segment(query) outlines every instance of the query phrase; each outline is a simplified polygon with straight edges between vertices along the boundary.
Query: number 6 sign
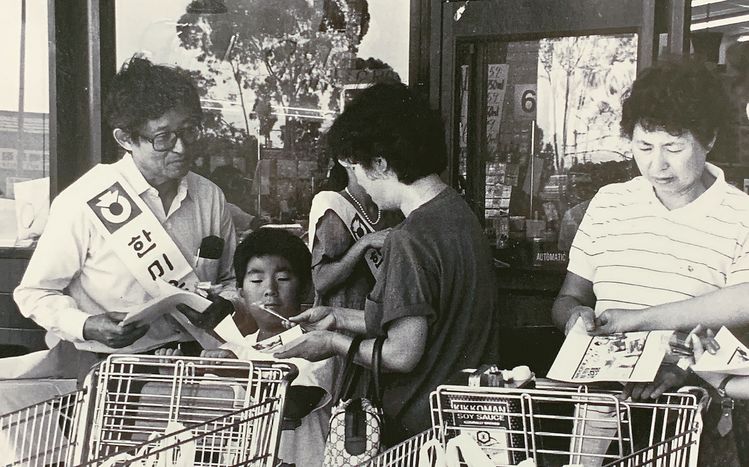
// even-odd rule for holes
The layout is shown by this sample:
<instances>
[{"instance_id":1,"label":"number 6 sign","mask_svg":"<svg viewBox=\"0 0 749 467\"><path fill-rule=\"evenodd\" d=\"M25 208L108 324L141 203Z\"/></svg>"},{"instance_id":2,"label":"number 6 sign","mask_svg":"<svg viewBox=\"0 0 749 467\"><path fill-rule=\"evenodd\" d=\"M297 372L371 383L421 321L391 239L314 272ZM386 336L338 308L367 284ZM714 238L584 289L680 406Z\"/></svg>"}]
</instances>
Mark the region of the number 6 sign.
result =
<instances>
[{"instance_id":1,"label":"number 6 sign","mask_svg":"<svg viewBox=\"0 0 749 467\"><path fill-rule=\"evenodd\" d=\"M536 84L520 84L515 85L514 108L516 118L527 118L532 119L536 117L537 99Z\"/></svg>"}]
</instances>

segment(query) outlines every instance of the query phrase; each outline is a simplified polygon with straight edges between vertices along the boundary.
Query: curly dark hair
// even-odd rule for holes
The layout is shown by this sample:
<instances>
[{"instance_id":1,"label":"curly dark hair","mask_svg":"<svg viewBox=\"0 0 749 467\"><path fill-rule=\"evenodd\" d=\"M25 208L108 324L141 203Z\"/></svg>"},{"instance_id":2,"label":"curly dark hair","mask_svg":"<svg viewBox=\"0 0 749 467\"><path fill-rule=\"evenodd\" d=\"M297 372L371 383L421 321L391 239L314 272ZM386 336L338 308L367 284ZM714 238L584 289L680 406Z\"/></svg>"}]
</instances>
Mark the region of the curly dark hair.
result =
<instances>
[{"instance_id":1,"label":"curly dark hair","mask_svg":"<svg viewBox=\"0 0 749 467\"><path fill-rule=\"evenodd\" d=\"M286 259L291 266L292 272L300 281L302 290L308 289L312 281L311 272L311 255L308 248L300 238L285 230L272 228L261 228L249 234L238 246L234 255L233 263L238 287L242 287L246 273L248 264L252 258L263 256L278 256Z\"/></svg>"},{"instance_id":2,"label":"curly dark hair","mask_svg":"<svg viewBox=\"0 0 749 467\"><path fill-rule=\"evenodd\" d=\"M405 85L392 83L378 83L364 90L351 101L333 123L325 138L327 150L331 157L360 164L371 170L373 159L383 156L403 184L410 184L423 177L441 172L447 167L447 158L444 140L444 131L439 114L431 109L426 101Z\"/></svg>"},{"instance_id":3,"label":"curly dark hair","mask_svg":"<svg viewBox=\"0 0 749 467\"><path fill-rule=\"evenodd\" d=\"M706 148L712 140L726 124L729 105L728 97L720 79L702 63L692 60L662 62L645 70L638 77L624 100L620 127L623 135L631 139L635 125L640 124L646 131L664 130L673 135L681 135L688 131Z\"/></svg>"},{"instance_id":4,"label":"curly dark hair","mask_svg":"<svg viewBox=\"0 0 749 467\"><path fill-rule=\"evenodd\" d=\"M136 55L129 60L113 78L105 103L105 117L108 124L112 129L120 128L130 134L135 134L150 120L155 120L174 108L184 107L198 118L203 117L198 92L192 79L180 68L154 64L147 59Z\"/></svg>"}]
</instances>

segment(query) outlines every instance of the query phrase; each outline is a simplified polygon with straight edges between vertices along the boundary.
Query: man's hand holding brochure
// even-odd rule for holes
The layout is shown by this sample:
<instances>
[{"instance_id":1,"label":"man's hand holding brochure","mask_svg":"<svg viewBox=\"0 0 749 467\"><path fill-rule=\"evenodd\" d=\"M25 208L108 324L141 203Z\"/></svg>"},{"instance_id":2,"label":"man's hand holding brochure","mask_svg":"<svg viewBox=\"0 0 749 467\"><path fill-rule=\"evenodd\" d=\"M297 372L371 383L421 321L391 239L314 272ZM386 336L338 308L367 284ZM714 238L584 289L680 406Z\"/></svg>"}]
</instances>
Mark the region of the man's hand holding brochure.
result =
<instances>
[{"instance_id":1,"label":"man's hand holding brochure","mask_svg":"<svg viewBox=\"0 0 749 467\"><path fill-rule=\"evenodd\" d=\"M123 309L128 315L120 322L123 326L128 324L149 325L148 333L127 347L119 349L112 349L97 341L86 341L78 345L80 349L95 352L110 353L114 352L131 353L140 353L157 347L167 342L166 337L178 330L181 334L191 336L204 348L217 348L223 343L210 333L193 325L188 318L177 309L177 305L184 304L195 310L202 312L211 305L211 301L197 294L172 287L163 287L163 294L140 305Z\"/></svg>"}]
</instances>

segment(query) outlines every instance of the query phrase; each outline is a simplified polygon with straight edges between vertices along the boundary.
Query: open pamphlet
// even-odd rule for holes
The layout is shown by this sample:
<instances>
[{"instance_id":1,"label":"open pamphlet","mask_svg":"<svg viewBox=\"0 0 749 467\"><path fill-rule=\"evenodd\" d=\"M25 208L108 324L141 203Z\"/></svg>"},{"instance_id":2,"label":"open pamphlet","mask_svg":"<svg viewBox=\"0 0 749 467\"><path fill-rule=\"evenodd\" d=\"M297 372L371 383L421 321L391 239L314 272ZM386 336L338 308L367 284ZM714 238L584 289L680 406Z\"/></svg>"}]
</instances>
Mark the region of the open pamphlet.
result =
<instances>
[{"instance_id":1,"label":"open pamphlet","mask_svg":"<svg viewBox=\"0 0 749 467\"><path fill-rule=\"evenodd\" d=\"M579 319L566 338L547 376L548 378L560 381L575 383L612 382L650 382L654 380L660 365L666 353L673 331L650 331L619 333L605 336L591 336L586 332L583 321Z\"/></svg>"},{"instance_id":2,"label":"open pamphlet","mask_svg":"<svg viewBox=\"0 0 749 467\"><path fill-rule=\"evenodd\" d=\"M255 350L266 353L272 353L282 346L285 345L302 336L303 332L301 326L297 325L281 333L252 345Z\"/></svg>"},{"instance_id":3,"label":"open pamphlet","mask_svg":"<svg viewBox=\"0 0 749 467\"><path fill-rule=\"evenodd\" d=\"M148 324L165 314L169 314L173 312L178 312L176 306L179 304L185 304L195 310L201 312L213 302L197 294L179 289L174 288L174 291L148 301L143 304L133 308L128 309L128 314L122 322L123 325L132 323L141 324Z\"/></svg>"},{"instance_id":4,"label":"open pamphlet","mask_svg":"<svg viewBox=\"0 0 749 467\"><path fill-rule=\"evenodd\" d=\"M695 372L711 372L724 374L741 375L749 375L749 349L743 344L726 328L722 327L715 337L716 342L720 345L720 349L714 354L707 353L706 351L692 367Z\"/></svg>"},{"instance_id":5,"label":"open pamphlet","mask_svg":"<svg viewBox=\"0 0 749 467\"><path fill-rule=\"evenodd\" d=\"M223 342L212 334L193 325L176 307L180 303L185 304L199 312L203 311L213 302L197 294L173 287L165 288L163 295L152 299L140 305L122 309L128 314L120 324L124 325L132 323L150 326L149 332L129 346L121 349L112 349L98 341L87 341L77 344L78 349L96 352L109 353L113 352L134 353L143 352L157 347L166 342L165 337L174 334L175 330L189 335L197 341L202 347L207 349L218 348Z\"/></svg>"}]
</instances>

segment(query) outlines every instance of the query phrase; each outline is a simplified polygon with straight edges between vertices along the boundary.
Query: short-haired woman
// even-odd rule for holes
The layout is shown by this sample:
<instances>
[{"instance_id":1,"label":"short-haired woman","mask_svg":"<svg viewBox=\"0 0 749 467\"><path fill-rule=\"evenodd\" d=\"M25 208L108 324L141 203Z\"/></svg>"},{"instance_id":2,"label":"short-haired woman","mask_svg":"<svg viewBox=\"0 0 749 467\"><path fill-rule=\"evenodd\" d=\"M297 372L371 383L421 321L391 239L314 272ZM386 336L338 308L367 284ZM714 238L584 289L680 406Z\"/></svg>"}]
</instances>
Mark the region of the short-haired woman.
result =
<instances>
[{"instance_id":1,"label":"short-haired woman","mask_svg":"<svg viewBox=\"0 0 749 467\"><path fill-rule=\"evenodd\" d=\"M381 209L400 209L406 218L401 224L393 228L384 243L382 263L375 286L366 302L364 311L333 307L316 307L292 319L315 329L287 346L277 357L299 356L315 360L335 355L346 356L352 341L351 333L366 335L356 354L356 363L369 366L375 336L386 336L382 350L382 365L384 369L384 407L387 443L397 442L431 426L428 395L437 386L462 369L474 367L483 362L488 350L496 347L493 323L495 305L491 254L478 220L463 199L439 178L447 163L441 120L425 101L404 85L378 84L363 91L336 120L330 130L328 141L332 155L353 171L359 183Z\"/></svg>"}]
</instances>

